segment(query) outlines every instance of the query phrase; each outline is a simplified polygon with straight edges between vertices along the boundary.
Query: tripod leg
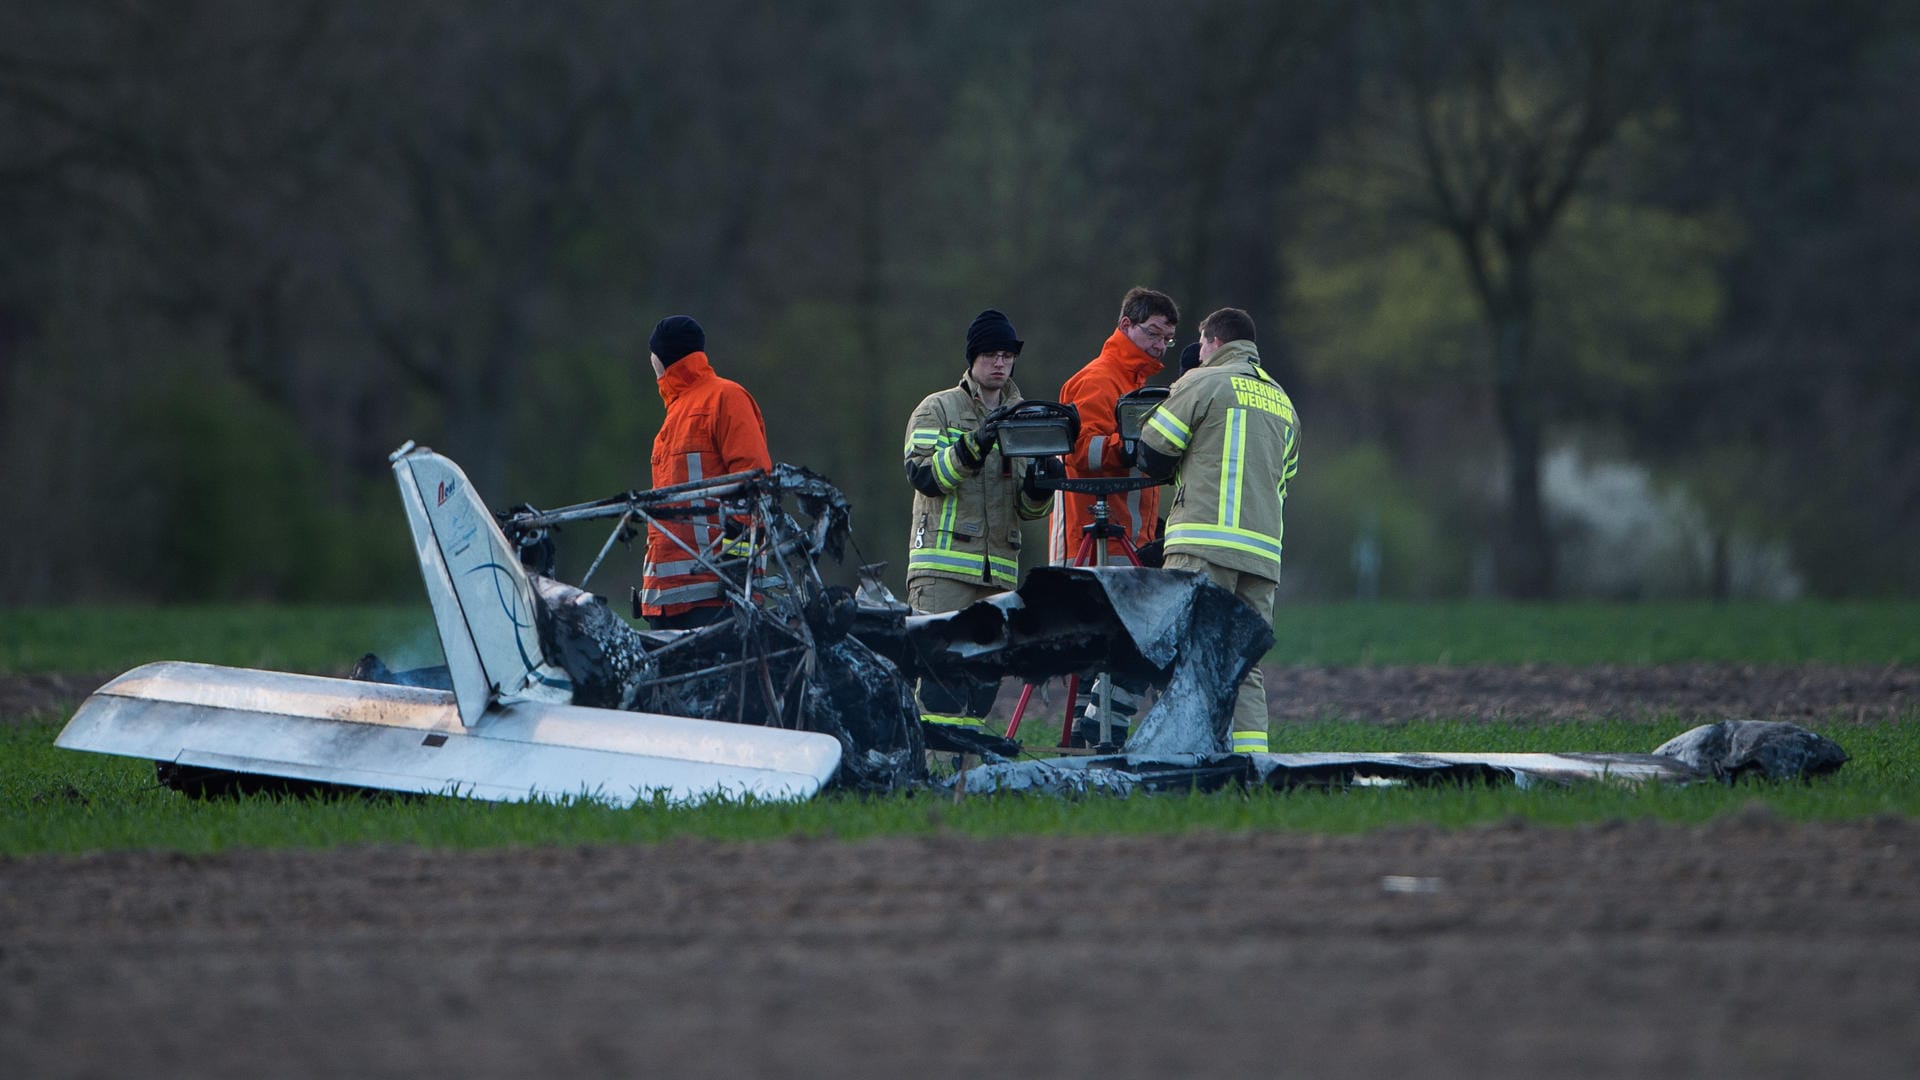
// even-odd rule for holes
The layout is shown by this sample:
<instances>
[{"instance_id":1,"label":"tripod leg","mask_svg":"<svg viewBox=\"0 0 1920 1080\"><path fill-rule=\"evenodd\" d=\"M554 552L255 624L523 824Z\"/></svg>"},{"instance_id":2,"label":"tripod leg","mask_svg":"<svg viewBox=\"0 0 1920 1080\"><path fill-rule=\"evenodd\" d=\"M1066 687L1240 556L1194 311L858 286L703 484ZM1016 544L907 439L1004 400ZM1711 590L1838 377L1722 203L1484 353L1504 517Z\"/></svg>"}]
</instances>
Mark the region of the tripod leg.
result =
<instances>
[{"instance_id":1,"label":"tripod leg","mask_svg":"<svg viewBox=\"0 0 1920 1080\"><path fill-rule=\"evenodd\" d=\"M1005 736L1009 739L1015 739L1019 730L1025 710L1034 692L1035 684L1027 682L1024 686L1010 720Z\"/></svg>"},{"instance_id":2,"label":"tripod leg","mask_svg":"<svg viewBox=\"0 0 1920 1080\"><path fill-rule=\"evenodd\" d=\"M1079 547L1070 565L1077 567L1089 566L1093 561L1093 550L1094 540L1090 532L1083 534Z\"/></svg>"},{"instance_id":3,"label":"tripod leg","mask_svg":"<svg viewBox=\"0 0 1920 1080\"><path fill-rule=\"evenodd\" d=\"M1031 700L1036 684L1026 683L1012 715L1006 734L1007 738L1012 739L1017 736L1026 708ZM1077 695L1078 676L1070 678L1065 719L1059 746L1066 747L1070 744L1074 707ZM1094 539L1091 533L1084 534L1078 549L1070 565L1077 566L1087 566L1092 559Z\"/></svg>"},{"instance_id":4,"label":"tripod leg","mask_svg":"<svg viewBox=\"0 0 1920 1080\"><path fill-rule=\"evenodd\" d=\"M1069 677L1061 735L1057 745L1061 748L1071 748L1080 679L1077 675ZM1095 538L1093 527L1082 533L1082 539L1072 564L1077 567L1099 565L1104 549L1097 549L1095 545L1103 542Z\"/></svg>"},{"instance_id":5,"label":"tripod leg","mask_svg":"<svg viewBox=\"0 0 1920 1080\"><path fill-rule=\"evenodd\" d=\"M1058 746L1062 748L1070 748L1079 684L1079 675L1074 675L1069 677L1062 731Z\"/></svg>"}]
</instances>

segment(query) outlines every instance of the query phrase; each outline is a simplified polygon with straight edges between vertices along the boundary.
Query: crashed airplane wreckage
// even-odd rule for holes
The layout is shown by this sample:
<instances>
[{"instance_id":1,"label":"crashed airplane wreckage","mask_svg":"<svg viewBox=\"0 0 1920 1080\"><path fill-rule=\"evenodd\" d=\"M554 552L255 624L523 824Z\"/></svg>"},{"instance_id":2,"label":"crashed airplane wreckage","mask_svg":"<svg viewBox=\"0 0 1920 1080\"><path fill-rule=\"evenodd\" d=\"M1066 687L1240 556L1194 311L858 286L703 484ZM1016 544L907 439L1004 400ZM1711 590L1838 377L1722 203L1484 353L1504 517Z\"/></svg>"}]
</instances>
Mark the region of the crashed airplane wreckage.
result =
<instances>
[{"instance_id":1,"label":"crashed airplane wreckage","mask_svg":"<svg viewBox=\"0 0 1920 1080\"><path fill-rule=\"evenodd\" d=\"M932 730L919 722L910 679L1009 674L1032 679L1099 668L1142 678L1165 689L1153 715L1193 712L1215 727L1224 721L1236 682L1271 643L1271 630L1224 591L1192 575L1038 569L1022 589L947 615L915 615L874 582L859 593L822 582L817 560L843 556L851 513L840 491L816 475L791 465L633 493L554 511L491 515L452 460L408 443L391 457L446 662L444 668L395 673L370 656L348 680L170 661L144 665L109 682L84 702L56 741L61 747L153 759L167 781L185 784L222 776L265 777L362 788L498 799L592 797L618 803L715 797L807 798L827 784L861 790L891 790L925 783L927 742L996 757L1018 751L1009 740ZM716 511L746 523L744 555L687 550L724 581L731 618L694 631L638 631L586 590L526 570L551 567L551 530L570 523L611 518L615 526L588 579L615 540L656 520Z\"/></svg>"},{"instance_id":2,"label":"crashed airplane wreckage","mask_svg":"<svg viewBox=\"0 0 1920 1080\"><path fill-rule=\"evenodd\" d=\"M115 678L84 702L56 741L57 746L155 760L162 780L190 790L255 779L501 800L588 797L620 805L725 798L806 799L825 787L881 792L928 785L927 748L974 753L986 763L941 782L972 792L1118 793L1260 785L1443 781L1694 780L1743 770L1734 760L1764 760L1767 775L1813 775L1846 760L1839 748L1803 730L1694 737L1687 754L1225 754L1234 687L1272 643L1272 631L1245 605L1198 575L1128 567L1036 567L1021 587L949 614L915 615L868 575L858 592L822 582L817 560L842 558L851 532L844 496L821 476L790 465L621 495L559 510L490 514L453 461L409 442L391 457L446 662L443 667L395 673L370 653L348 680L170 661L148 664ZM911 680L1014 676L1029 682L1099 670L1150 683L1159 694L1122 754L1016 761L1012 741L919 722ZM552 579L553 530L572 523L611 519L614 529L585 577L590 579L613 545L656 520L716 512L738 521L746 544L686 552L722 578L730 617L694 631L638 631L587 590Z\"/></svg>"}]
</instances>

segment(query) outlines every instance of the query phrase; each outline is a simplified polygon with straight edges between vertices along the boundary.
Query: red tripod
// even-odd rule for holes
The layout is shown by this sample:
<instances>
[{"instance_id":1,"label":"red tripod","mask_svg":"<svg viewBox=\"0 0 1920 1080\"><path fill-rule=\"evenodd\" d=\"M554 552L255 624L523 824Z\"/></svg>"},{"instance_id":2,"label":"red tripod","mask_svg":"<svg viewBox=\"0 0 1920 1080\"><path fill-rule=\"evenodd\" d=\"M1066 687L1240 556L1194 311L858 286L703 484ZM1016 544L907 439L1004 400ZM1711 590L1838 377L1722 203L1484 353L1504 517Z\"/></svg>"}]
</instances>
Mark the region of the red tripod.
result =
<instances>
[{"instance_id":1,"label":"red tripod","mask_svg":"<svg viewBox=\"0 0 1920 1080\"><path fill-rule=\"evenodd\" d=\"M1094 495L1092 523L1082 528L1083 536L1071 565L1077 567L1106 565L1107 540L1117 539L1128 562L1137 568L1142 565L1136 547L1124 529L1111 523L1107 502L1108 495L1159 485L1160 481L1147 477L1121 477L1117 478L1080 478L1055 480L1049 486L1062 490ZM1067 698L1059 747L1070 747L1080 680L1078 674L1069 677ZM1099 745L1104 748L1111 747L1111 701L1112 685L1110 677L1102 686L1099 704ZM1026 683L1011 718L1006 734L1009 739L1015 739L1036 684Z\"/></svg>"}]
</instances>

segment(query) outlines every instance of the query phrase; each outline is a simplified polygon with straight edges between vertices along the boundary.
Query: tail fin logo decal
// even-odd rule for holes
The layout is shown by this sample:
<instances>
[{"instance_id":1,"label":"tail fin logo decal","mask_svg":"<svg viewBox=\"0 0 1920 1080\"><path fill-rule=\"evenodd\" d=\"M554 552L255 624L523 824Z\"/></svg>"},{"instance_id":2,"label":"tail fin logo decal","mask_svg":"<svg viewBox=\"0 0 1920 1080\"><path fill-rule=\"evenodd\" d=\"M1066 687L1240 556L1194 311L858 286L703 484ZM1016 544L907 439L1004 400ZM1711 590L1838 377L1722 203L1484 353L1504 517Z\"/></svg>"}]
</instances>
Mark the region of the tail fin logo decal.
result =
<instances>
[{"instance_id":1,"label":"tail fin logo decal","mask_svg":"<svg viewBox=\"0 0 1920 1080\"><path fill-rule=\"evenodd\" d=\"M451 495L456 493L458 486L458 480L451 481L443 479L438 483L437 492L437 505L443 506Z\"/></svg>"}]
</instances>

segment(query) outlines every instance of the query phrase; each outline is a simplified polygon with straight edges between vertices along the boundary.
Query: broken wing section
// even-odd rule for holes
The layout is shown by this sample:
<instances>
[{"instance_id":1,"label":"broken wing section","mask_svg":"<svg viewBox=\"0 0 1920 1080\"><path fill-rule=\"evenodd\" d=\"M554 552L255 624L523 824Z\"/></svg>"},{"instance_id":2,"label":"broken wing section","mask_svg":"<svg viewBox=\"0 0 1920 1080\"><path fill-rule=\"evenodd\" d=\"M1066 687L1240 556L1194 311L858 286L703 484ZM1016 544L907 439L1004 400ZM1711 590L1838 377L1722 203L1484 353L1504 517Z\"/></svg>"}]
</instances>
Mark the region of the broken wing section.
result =
<instances>
[{"instance_id":1,"label":"broken wing section","mask_svg":"<svg viewBox=\"0 0 1920 1080\"><path fill-rule=\"evenodd\" d=\"M112 680L85 701L55 742L61 748L113 754L249 776L281 778L400 792L455 795L490 800L592 798L619 805L658 800L676 804L723 797L783 801L810 798L833 776L840 762L841 745L829 736L646 713L622 712L527 700L496 704L476 726L462 723L452 693L431 689L171 661L143 665Z\"/></svg>"},{"instance_id":2,"label":"broken wing section","mask_svg":"<svg viewBox=\"0 0 1920 1080\"><path fill-rule=\"evenodd\" d=\"M957 780L967 794L1122 795L1164 792L1211 791L1230 786L1284 790L1300 788L1364 788L1386 786L1457 786L1510 784L1524 788L1604 782L1632 785L1659 783L1683 784L1701 780L1705 774L1677 759L1657 754L1607 753L1306 752L1300 753L1122 755L995 763L970 770Z\"/></svg>"},{"instance_id":3,"label":"broken wing section","mask_svg":"<svg viewBox=\"0 0 1920 1080\"><path fill-rule=\"evenodd\" d=\"M391 457L462 721L470 727L478 722L490 699L569 702L573 687L566 674L546 661L540 646L535 592L513 549L457 464L433 451L407 443Z\"/></svg>"}]
</instances>

